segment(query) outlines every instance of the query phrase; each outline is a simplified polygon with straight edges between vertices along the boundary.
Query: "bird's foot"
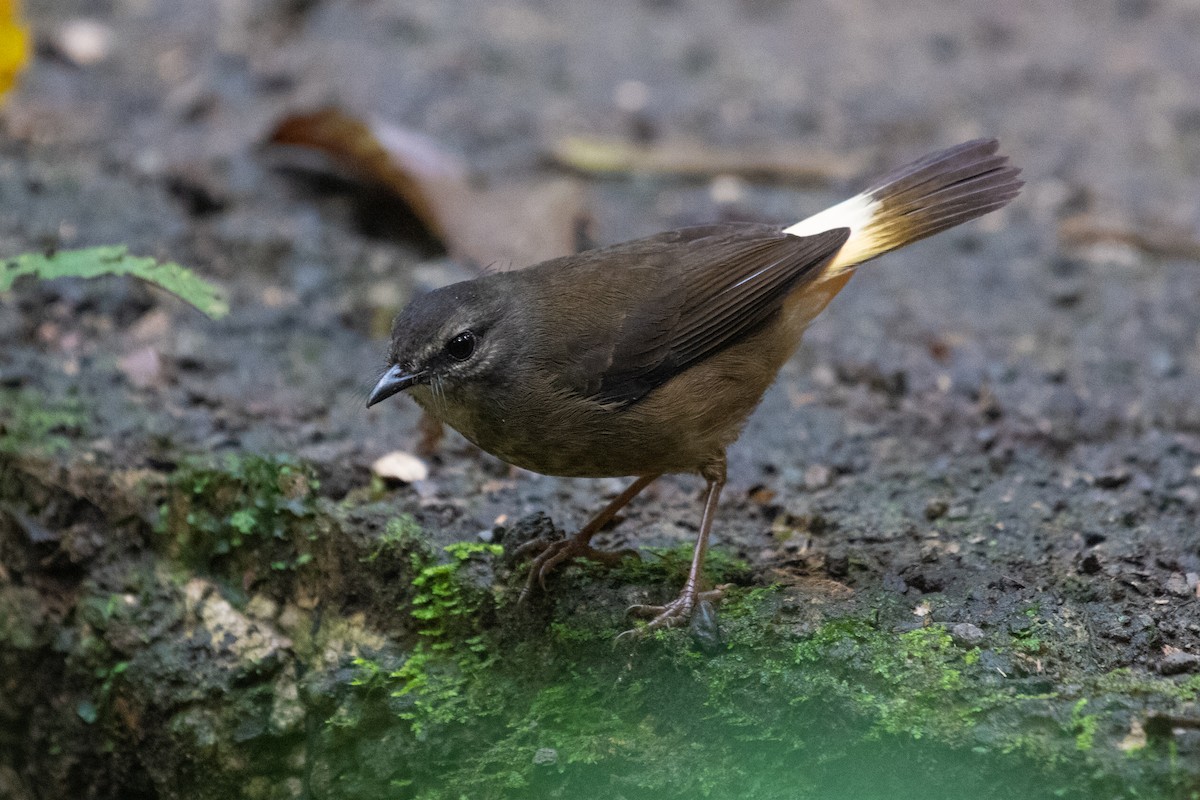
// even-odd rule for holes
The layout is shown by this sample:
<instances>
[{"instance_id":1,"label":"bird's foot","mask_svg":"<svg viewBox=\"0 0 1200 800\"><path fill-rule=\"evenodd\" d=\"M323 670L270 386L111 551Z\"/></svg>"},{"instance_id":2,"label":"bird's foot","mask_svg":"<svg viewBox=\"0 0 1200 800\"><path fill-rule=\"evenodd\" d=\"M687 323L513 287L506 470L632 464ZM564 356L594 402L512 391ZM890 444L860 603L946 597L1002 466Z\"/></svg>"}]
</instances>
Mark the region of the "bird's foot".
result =
<instances>
[{"instance_id":1,"label":"bird's foot","mask_svg":"<svg viewBox=\"0 0 1200 800\"><path fill-rule=\"evenodd\" d=\"M665 605L633 605L626 612L631 615L651 618L645 625L624 632L617 637L617 641L638 639L656 630L673 628L692 621L694 615L700 607L719 601L733 584L722 584L711 590L700 591L694 587L686 587L676 599Z\"/></svg>"},{"instance_id":2,"label":"bird's foot","mask_svg":"<svg viewBox=\"0 0 1200 800\"><path fill-rule=\"evenodd\" d=\"M590 546L588 540L577 536L569 538L549 541L545 539L538 539L525 543L514 553L517 559L537 553L530 566L527 582L518 599L518 603L523 603L536 588L546 589L546 577L561 565L579 558L584 558L611 567L628 557L639 558L637 550L625 549L614 551L599 550Z\"/></svg>"}]
</instances>

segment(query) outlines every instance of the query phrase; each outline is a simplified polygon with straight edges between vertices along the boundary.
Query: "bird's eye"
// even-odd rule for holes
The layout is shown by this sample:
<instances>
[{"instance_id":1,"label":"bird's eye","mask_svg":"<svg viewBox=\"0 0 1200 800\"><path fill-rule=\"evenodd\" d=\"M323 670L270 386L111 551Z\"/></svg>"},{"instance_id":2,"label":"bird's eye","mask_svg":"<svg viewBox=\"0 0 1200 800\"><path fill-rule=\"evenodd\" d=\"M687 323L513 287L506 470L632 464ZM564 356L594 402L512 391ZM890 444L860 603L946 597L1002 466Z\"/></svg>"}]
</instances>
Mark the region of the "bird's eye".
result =
<instances>
[{"instance_id":1,"label":"bird's eye","mask_svg":"<svg viewBox=\"0 0 1200 800\"><path fill-rule=\"evenodd\" d=\"M446 353L456 360L460 361L464 361L470 358L475 351L476 343L476 336L470 331L465 331L458 334L454 337L446 344L444 349Z\"/></svg>"}]
</instances>

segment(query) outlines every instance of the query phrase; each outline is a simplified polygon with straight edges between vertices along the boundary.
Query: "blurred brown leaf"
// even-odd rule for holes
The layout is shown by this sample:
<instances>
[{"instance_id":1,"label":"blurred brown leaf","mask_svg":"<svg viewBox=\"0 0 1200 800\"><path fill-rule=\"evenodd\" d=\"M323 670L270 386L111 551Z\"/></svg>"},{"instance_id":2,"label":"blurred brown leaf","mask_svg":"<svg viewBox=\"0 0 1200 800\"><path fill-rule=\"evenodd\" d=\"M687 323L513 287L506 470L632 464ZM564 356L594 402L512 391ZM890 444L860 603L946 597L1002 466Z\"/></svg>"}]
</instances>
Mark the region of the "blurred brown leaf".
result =
<instances>
[{"instance_id":1,"label":"blurred brown leaf","mask_svg":"<svg viewBox=\"0 0 1200 800\"><path fill-rule=\"evenodd\" d=\"M1062 220L1059 225L1059 239L1065 247L1084 247L1096 244L1107 243L1126 245L1146 254L1162 258L1200 259L1200 239L1196 232L1164 223L1134 224L1105 219L1086 214L1080 214Z\"/></svg>"},{"instance_id":2,"label":"blurred brown leaf","mask_svg":"<svg viewBox=\"0 0 1200 800\"><path fill-rule=\"evenodd\" d=\"M556 141L551 150L551 158L561 166L588 174L618 174L641 173L703 179L719 175L734 175L749 179L786 181L796 183L824 184L858 177L869 164L865 155L836 154L796 144L784 144L768 147L730 149L716 147L691 139L666 139L650 144L638 144L616 138L569 136Z\"/></svg>"},{"instance_id":3,"label":"blurred brown leaf","mask_svg":"<svg viewBox=\"0 0 1200 800\"><path fill-rule=\"evenodd\" d=\"M579 232L588 222L580 182L569 179L540 180L482 190L470 185L467 165L423 134L379 121L365 121L333 108L314 112L290 116L280 122L268 141L275 144L296 146L316 150L369 181L382 185L406 202L420 222L445 245L451 255L485 268L512 269L578 251Z\"/></svg>"}]
</instances>

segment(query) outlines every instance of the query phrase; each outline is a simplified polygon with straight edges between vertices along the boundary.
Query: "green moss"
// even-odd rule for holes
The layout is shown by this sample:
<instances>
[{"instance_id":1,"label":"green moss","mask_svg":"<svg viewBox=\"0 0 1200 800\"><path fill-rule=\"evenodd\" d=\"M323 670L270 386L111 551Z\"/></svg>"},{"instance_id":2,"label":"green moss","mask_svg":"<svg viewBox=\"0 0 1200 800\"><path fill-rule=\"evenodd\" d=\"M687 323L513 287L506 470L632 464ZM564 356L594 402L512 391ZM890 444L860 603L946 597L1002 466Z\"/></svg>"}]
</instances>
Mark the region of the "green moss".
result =
<instances>
[{"instance_id":1,"label":"green moss","mask_svg":"<svg viewBox=\"0 0 1200 800\"><path fill-rule=\"evenodd\" d=\"M796 647L796 664L802 666L824 665L825 674L817 673L820 690L845 699L875 720L873 724L881 731L906 734L918 738L934 734L948 738L958 735L969 726L980 709L960 695L964 686L963 671L968 665L967 657L975 653L957 648L946 630L939 626L924 627L898 634L881 631L860 620L846 620L826 624L809 640ZM842 669L829 669L832 664L844 665Z\"/></svg>"},{"instance_id":2,"label":"green moss","mask_svg":"<svg viewBox=\"0 0 1200 800\"><path fill-rule=\"evenodd\" d=\"M85 407L78 399L51 399L38 392L26 389L0 389L0 452L51 455L67 451L72 441L82 436L89 420Z\"/></svg>"},{"instance_id":3,"label":"green moss","mask_svg":"<svg viewBox=\"0 0 1200 800\"><path fill-rule=\"evenodd\" d=\"M688 541L670 548L645 548L640 551L642 557L627 559L614 569L604 568L604 574L612 576L614 580L625 583L668 583L673 586L681 584L685 579L690 568L694 545ZM707 553L704 565L704 576L708 584L712 585L745 580L749 573L749 565L719 548L712 548Z\"/></svg>"},{"instance_id":4,"label":"green moss","mask_svg":"<svg viewBox=\"0 0 1200 800\"><path fill-rule=\"evenodd\" d=\"M1133 698L1150 698L1182 703L1200 701L1200 675L1184 676L1164 676L1135 673L1130 668L1120 668L1106 673L1090 682L1092 690L1097 693L1122 695Z\"/></svg>"},{"instance_id":5,"label":"green moss","mask_svg":"<svg viewBox=\"0 0 1200 800\"><path fill-rule=\"evenodd\" d=\"M377 540L375 548L363 560L369 563L374 562L386 553L404 553L417 552L423 554L418 563L422 563L430 557L427 544L422 537L422 530L419 524L410 514L402 514L388 520L384 531Z\"/></svg>"},{"instance_id":6,"label":"green moss","mask_svg":"<svg viewBox=\"0 0 1200 800\"><path fill-rule=\"evenodd\" d=\"M467 581L468 567L496 551L464 544L419 570L420 598L412 613L420 639L407 661L394 670L360 659L359 690L377 697L385 691L410 735L393 745L391 785L406 787L400 796L422 798L561 796L821 798L864 796L829 792L837 782L821 765L904 753L913 741L964 744L993 711L1015 707L1026 699L1003 687L984 695L979 650L958 648L945 629L936 625L897 633L860 619L833 620L800 637L776 622L784 593L773 587L731 591L720 616L728 647L714 658L700 654L685 630L672 630L631 648L613 650L611 609L560 615L538 634L501 636L479 622L493 612L495 596ZM1103 719L1080 706L1060 727L1026 739L1021 731L997 735L1017 753L1041 753L1040 768L1021 767L1029 776L1029 797L1043 797L1042 788L1071 787L1073 778L1047 782L1036 769L1064 769L1069 760L1045 754L1093 748ZM978 754L966 746L954 759L964 759L961 781L976 780ZM1008 771L1018 755L1004 755L1000 747L989 752L993 771ZM898 755L897 770L912 770ZM951 797L933 789L921 796ZM353 738L353 725L337 734Z\"/></svg>"},{"instance_id":7,"label":"green moss","mask_svg":"<svg viewBox=\"0 0 1200 800\"><path fill-rule=\"evenodd\" d=\"M421 736L431 727L465 720L480 711L467 686L491 665L478 616L488 592L467 583L461 576L463 570L474 558L500 555L501 546L474 542L461 542L444 547L448 560L433 560L426 550L417 550L411 555L415 576L412 585L416 592L410 612L418 637L415 647L398 668L388 671L369 659L359 657L355 663L360 672L354 683L370 691L383 690L395 698L408 700L399 713L400 718L407 721L415 735ZM381 541L401 541L411 535L409 520L398 520Z\"/></svg>"},{"instance_id":8,"label":"green moss","mask_svg":"<svg viewBox=\"0 0 1200 800\"><path fill-rule=\"evenodd\" d=\"M1087 698L1081 698L1072 706L1070 724L1075 733L1076 748L1080 751L1088 751L1093 748L1098 725L1098 716L1094 714L1085 714L1084 710L1089 702Z\"/></svg>"},{"instance_id":9,"label":"green moss","mask_svg":"<svg viewBox=\"0 0 1200 800\"><path fill-rule=\"evenodd\" d=\"M267 547L271 567L279 571L300 568L313 558L307 543L316 535L299 523L315 520L317 482L310 468L288 457L236 456L230 455L219 461L192 460L185 463L170 477L167 500L160 508L158 530L170 538L176 553L184 562L195 566L206 567L250 544Z\"/></svg>"}]
</instances>

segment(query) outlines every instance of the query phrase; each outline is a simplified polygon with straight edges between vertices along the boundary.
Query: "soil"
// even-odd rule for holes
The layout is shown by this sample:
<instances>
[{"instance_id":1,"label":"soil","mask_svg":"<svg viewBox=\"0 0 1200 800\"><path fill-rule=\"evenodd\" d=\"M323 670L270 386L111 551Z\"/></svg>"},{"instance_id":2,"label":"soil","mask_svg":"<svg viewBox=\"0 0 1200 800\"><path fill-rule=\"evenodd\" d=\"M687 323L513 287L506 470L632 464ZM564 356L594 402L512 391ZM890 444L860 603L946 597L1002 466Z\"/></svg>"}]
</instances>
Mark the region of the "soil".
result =
<instances>
[{"instance_id":1,"label":"soil","mask_svg":"<svg viewBox=\"0 0 1200 800\"><path fill-rule=\"evenodd\" d=\"M1200 313L1200 7L1190 0L1114 0L1110 2L678 0L583 1L45 0L25 9L40 44L19 88L0 107L0 254L116 243L188 265L227 289L233 313L217 322L134 280L24 282L0 299L0 458L0 585L2 598L0 797L202 796L205 780L248 796L340 796L347 786L432 797L438 780L386 774L387 736L332 782L311 745L337 704L311 686L315 674L349 687L348 659L332 666L279 619L289 608L354 621L338 656L410 651L423 629L395 612L419 595L407 557L367 561L389 519L409 512L432 543L516 541L550 520L569 531L621 489L621 480L569 481L516 472L451 433L429 459L430 477L413 485L373 485L370 464L388 451L417 449L418 411L406 400L362 407L383 362L388 319L416 291L470 273L437 251L400 204L350 180L313 174L263 144L284 115L331 105L423 132L469 161L481 186L561 176L545 156L560 137L587 132L655 142L685 136L728 151L783 142L868 163L856 179L816 186L626 175L584 180L593 239L604 244L715 218L790 222L840 199L876 171L973 136L997 136L1028 182L1011 207L865 267L815 324L730 453L730 479L714 538L742 592L775 585L766 613L774 641L811 636L832 620L865 619L886 637L936 628L971 656L968 688L1023 697L971 728L934 736L933 750L889 758L931 777L889 795L939 796L937 775L972 776L935 748L980 747L1030 758L1038 769L1085 769L1108 796L1195 796L1200 790ZM253 560L199 558L161 532L159 505L206 502L196 464L282 453L317 482L270 512L305 521L322 574L285 579ZM607 547L686 548L698 524L700 480L676 475L638 499L603 539ZM606 642L628 604L669 598L675 578L566 571L537 628L595 612ZM213 740L178 738L219 695L242 687L261 691L283 749L255 750L258 733L207 721ZM600 754L586 778L559 750L530 752L541 778L508 794L544 797L591 785L641 797ZM481 624L489 637L534 636L507 609L522 576L499 559L478 565L471 585L494 596ZM186 645L197 625L254 642L254 669L208 684L203 647ZM83 16L100 22L109 50L97 63L79 63L62 43L63 25ZM1013 731L1055 724L1065 746L1025 748ZM132 613L118 642L109 599L176 611ZM151 668L138 647L171 641L174 661ZM346 724L367 739L395 725L368 715ZM294 722L278 687L302 685ZM1013 782L980 796L1041 796ZM229 730L249 744L240 762L225 749ZM92 635L108 649L98 661L81 647ZM1068 776L1053 788L1084 791L1085 779ZM895 725L886 735L920 737L923 729ZM839 764L871 757L848 746ZM257 596L273 613L246 610Z\"/></svg>"}]
</instances>

